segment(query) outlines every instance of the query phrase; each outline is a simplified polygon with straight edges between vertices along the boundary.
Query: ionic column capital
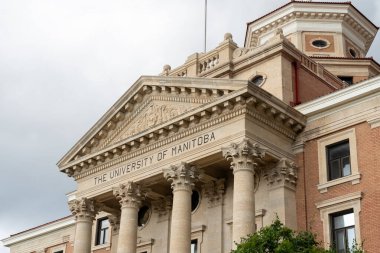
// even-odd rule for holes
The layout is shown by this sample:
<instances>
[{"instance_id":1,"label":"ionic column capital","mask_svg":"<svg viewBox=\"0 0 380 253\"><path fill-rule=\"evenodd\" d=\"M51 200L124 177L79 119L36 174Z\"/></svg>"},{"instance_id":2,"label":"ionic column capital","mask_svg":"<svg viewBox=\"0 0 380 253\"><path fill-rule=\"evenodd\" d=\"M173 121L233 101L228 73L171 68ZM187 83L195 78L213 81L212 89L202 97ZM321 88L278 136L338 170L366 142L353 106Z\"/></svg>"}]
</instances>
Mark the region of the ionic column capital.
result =
<instances>
[{"instance_id":1,"label":"ionic column capital","mask_svg":"<svg viewBox=\"0 0 380 253\"><path fill-rule=\"evenodd\" d=\"M223 155L226 159L231 161L231 167L234 173L238 171L245 170L250 171L254 173L254 169L257 160L261 160L265 155L265 149L261 147L258 143L253 144L247 139L243 139L243 141L237 144L235 143L231 143L230 146L222 148Z\"/></svg>"},{"instance_id":2,"label":"ionic column capital","mask_svg":"<svg viewBox=\"0 0 380 253\"><path fill-rule=\"evenodd\" d=\"M163 170L164 176L170 183L171 181L171 186L174 192L178 190L184 190L189 191L191 192L194 186L194 183L198 181L199 179L200 174L198 170L197 170L195 166L183 162L177 165L173 165L168 168Z\"/></svg>"},{"instance_id":3,"label":"ionic column capital","mask_svg":"<svg viewBox=\"0 0 380 253\"><path fill-rule=\"evenodd\" d=\"M277 162L275 166L266 170L265 171L263 176L267 181L268 185L272 186L281 185L295 187L297 182L297 167L295 163L285 158L282 158Z\"/></svg>"},{"instance_id":4,"label":"ionic column capital","mask_svg":"<svg viewBox=\"0 0 380 253\"><path fill-rule=\"evenodd\" d=\"M122 184L118 187L113 189L113 193L120 204L122 208L127 207L129 207L139 209L142 203L142 202L145 198L146 193L143 191L140 185L130 181L125 184Z\"/></svg>"},{"instance_id":5,"label":"ionic column capital","mask_svg":"<svg viewBox=\"0 0 380 253\"><path fill-rule=\"evenodd\" d=\"M78 200L79 199L72 200L68 202L69 208L72 213L72 214L76 216L76 219L81 218L88 219L92 221L95 217L97 210L96 212L95 204L94 200L90 200L86 198L83 198Z\"/></svg>"}]
</instances>

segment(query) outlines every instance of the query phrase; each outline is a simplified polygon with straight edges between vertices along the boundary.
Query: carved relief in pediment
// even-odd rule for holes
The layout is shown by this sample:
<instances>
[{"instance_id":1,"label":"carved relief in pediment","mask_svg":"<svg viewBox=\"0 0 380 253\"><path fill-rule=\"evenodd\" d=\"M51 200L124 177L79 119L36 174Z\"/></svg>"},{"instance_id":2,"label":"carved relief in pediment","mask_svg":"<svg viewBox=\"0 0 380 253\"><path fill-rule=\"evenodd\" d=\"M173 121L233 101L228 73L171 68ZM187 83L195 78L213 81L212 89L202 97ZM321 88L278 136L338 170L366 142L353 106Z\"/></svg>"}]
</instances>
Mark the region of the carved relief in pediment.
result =
<instances>
[{"instance_id":1,"label":"carved relief in pediment","mask_svg":"<svg viewBox=\"0 0 380 253\"><path fill-rule=\"evenodd\" d=\"M124 133L120 136L118 140L124 139L150 128L155 126L161 123L169 120L185 112L189 109L189 105L179 105L175 106L166 104L152 104L148 106L145 112L140 115L133 121L131 125L128 126Z\"/></svg>"},{"instance_id":2,"label":"carved relief in pediment","mask_svg":"<svg viewBox=\"0 0 380 253\"><path fill-rule=\"evenodd\" d=\"M133 119L132 119L130 123L126 125L124 130L111 142L114 143L144 131L169 120L194 108L200 105L196 104L180 103L175 103L171 102L170 104L158 101L157 102L151 103L141 112Z\"/></svg>"}]
</instances>

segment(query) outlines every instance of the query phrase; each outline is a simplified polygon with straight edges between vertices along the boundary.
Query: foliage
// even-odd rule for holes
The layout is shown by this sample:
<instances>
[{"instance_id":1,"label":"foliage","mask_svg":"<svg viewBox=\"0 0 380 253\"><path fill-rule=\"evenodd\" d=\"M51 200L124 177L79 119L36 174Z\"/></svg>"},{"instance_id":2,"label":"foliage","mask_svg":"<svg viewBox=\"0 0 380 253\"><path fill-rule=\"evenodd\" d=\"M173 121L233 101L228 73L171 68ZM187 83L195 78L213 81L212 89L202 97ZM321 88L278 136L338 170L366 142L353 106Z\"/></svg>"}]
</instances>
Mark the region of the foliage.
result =
<instances>
[{"instance_id":1,"label":"foliage","mask_svg":"<svg viewBox=\"0 0 380 253\"><path fill-rule=\"evenodd\" d=\"M284 226L277 218L271 225L263 228L256 233L246 238L242 238L241 243L237 244L237 248L230 253L335 253L335 249L326 250L321 247L319 242L316 241L315 235L308 231L298 232L298 233ZM363 253L360 247L356 245L354 249L350 252L355 253Z\"/></svg>"}]
</instances>

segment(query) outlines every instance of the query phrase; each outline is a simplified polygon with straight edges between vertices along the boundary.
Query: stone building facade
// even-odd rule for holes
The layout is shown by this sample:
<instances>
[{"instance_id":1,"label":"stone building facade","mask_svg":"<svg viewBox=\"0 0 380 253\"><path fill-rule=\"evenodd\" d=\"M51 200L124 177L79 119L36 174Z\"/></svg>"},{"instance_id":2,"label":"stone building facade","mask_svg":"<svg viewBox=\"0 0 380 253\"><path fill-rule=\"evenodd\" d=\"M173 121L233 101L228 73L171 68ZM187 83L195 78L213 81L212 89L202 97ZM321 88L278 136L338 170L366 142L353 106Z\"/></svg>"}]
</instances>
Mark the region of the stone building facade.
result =
<instances>
[{"instance_id":1,"label":"stone building facade","mask_svg":"<svg viewBox=\"0 0 380 253\"><path fill-rule=\"evenodd\" d=\"M77 181L77 190L67 195L72 216L11 236L2 241L15 253L45 252L54 253L126 253L150 253L229 252L240 239L271 223L276 214L286 226L298 230L312 230L327 247L333 245L346 251L355 239L368 252L377 252L376 238L380 233L380 223L376 217L380 210L380 188L376 183L380 176L379 168L380 146L380 65L366 54L377 32L378 28L350 3L291 2L248 24L244 47L238 47L229 33L215 49L205 53L196 53L189 56L184 64L173 69L167 64L159 76L142 76L77 143L58 163L59 170Z\"/></svg>"}]
</instances>

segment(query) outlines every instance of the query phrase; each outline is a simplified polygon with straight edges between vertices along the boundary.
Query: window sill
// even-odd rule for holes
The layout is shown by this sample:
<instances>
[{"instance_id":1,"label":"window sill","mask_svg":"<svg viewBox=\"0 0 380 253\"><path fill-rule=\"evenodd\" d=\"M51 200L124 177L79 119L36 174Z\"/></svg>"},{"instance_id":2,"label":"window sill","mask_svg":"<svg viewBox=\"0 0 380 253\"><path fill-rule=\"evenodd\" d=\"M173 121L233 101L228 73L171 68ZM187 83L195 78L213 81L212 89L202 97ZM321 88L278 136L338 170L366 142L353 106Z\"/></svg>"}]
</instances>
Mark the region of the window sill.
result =
<instances>
[{"instance_id":1,"label":"window sill","mask_svg":"<svg viewBox=\"0 0 380 253\"><path fill-rule=\"evenodd\" d=\"M104 243L106 244L96 245L92 247L92 252L93 252L100 249L110 250L110 243Z\"/></svg>"},{"instance_id":2,"label":"window sill","mask_svg":"<svg viewBox=\"0 0 380 253\"><path fill-rule=\"evenodd\" d=\"M352 185L360 183L361 174L354 174L352 175L351 175L333 180L317 185L317 187L320 193L324 193L328 191L326 190L330 187L341 184L346 182L350 182L351 180Z\"/></svg>"}]
</instances>

